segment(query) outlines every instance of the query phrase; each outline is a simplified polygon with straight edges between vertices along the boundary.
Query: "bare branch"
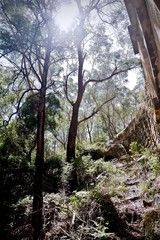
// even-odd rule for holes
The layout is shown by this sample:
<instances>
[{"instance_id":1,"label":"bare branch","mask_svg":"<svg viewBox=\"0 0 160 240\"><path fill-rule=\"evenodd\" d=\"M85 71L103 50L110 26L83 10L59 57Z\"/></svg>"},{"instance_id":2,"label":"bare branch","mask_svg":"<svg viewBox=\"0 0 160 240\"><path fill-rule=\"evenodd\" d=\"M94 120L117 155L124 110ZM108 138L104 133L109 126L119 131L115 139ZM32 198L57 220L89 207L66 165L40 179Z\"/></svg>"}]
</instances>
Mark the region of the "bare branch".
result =
<instances>
[{"instance_id":1,"label":"bare branch","mask_svg":"<svg viewBox=\"0 0 160 240\"><path fill-rule=\"evenodd\" d=\"M58 137L58 132L56 131L54 132L52 132L52 133L55 138L64 148L65 150L66 142L66 141L62 139L61 140L59 135Z\"/></svg>"},{"instance_id":2,"label":"bare branch","mask_svg":"<svg viewBox=\"0 0 160 240\"><path fill-rule=\"evenodd\" d=\"M119 0L115 0L105 3L98 8L97 7L98 10L102 9L107 6L111 5L118 2L122 2Z\"/></svg>"},{"instance_id":3,"label":"bare branch","mask_svg":"<svg viewBox=\"0 0 160 240\"><path fill-rule=\"evenodd\" d=\"M11 114L8 118L8 120L4 120L3 123L3 125L0 125L0 128L7 126L14 115L15 115L19 112L20 106L24 96L26 96L24 95L30 91L35 90L37 89L26 89L28 90L24 91L18 101L18 104L16 108L16 111Z\"/></svg>"},{"instance_id":4,"label":"bare branch","mask_svg":"<svg viewBox=\"0 0 160 240\"><path fill-rule=\"evenodd\" d=\"M25 56L23 56L22 63L22 70L24 65L24 68L23 73L25 80L26 78L26 80L28 84L30 90L31 88L31 81L29 79L29 73L27 67L26 60Z\"/></svg>"},{"instance_id":5,"label":"bare branch","mask_svg":"<svg viewBox=\"0 0 160 240\"><path fill-rule=\"evenodd\" d=\"M89 8L89 12L90 12L95 9L97 9L97 7L100 2L100 0L97 0L94 5L94 0L92 0L90 5Z\"/></svg>"},{"instance_id":6,"label":"bare branch","mask_svg":"<svg viewBox=\"0 0 160 240\"><path fill-rule=\"evenodd\" d=\"M89 79L89 80L85 82L84 87L85 89L87 85L92 82L97 83L101 83L111 79L112 77L121 73L128 72L126 71L131 70L135 68L135 66L126 68L126 69L117 70L117 66L115 66L115 69L113 71L108 77L100 79Z\"/></svg>"},{"instance_id":7,"label":"bare branch","mask_svg":"<svg viewBox=\"0 0 160 240\"><path fill-rule=\"evenodd\" d=\"M97 9L97 13L101 21L110 25L113 27L114 27L112 23L108 21L103 19L101 15L101 14L105 15L107 14L103 13L103 11L99 9Z\"/></svg>"},{"instance_id":8,"label":"bare branch","mask_svg":"<svg viewBox=\"0 0 160 240\"><path fill-rule=\"evenodd\" d=\"M78 125L83 122L89 119L99 112L102 107L107 103L113 100L115 97L110 98L112 99L107 100L100 105L100 106L95 109L93 109L92 113L87 117L86 117L78 122Z\"/></svg>"},{"instance_id":9,"label":"bare branch","mask_svg":"<svg viewBox=\"0 0 160 240\"><path fill-rule=\"evenodd\" d=\"M4 58L5 59L10 63L17 69L20 71L21 69L14 61L6 56L3 56Z\"/></svg>"}]
</instances>

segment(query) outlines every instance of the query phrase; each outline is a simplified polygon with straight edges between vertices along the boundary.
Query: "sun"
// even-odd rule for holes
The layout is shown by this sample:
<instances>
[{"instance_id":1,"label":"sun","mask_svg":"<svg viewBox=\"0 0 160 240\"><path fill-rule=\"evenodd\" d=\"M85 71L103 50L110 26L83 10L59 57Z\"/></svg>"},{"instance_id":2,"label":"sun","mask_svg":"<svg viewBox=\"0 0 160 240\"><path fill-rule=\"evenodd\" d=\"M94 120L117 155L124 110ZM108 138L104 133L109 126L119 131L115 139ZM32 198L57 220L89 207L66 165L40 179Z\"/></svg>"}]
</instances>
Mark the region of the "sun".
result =
<instances>
[{"instance_id":1,"label":"sun","mask_svg":"<svg viewBox=\"0 0 160 240\"><path fill-rule=\"evenodd\" d=\"M77 5L73 2L67 5L67 4L62 5L62 6L58 12L55 18L55 21L56 23L62 31L68 31L72 26L73 25L76 18L78 14L78 10Z\"/></svg>"}]
</instances>

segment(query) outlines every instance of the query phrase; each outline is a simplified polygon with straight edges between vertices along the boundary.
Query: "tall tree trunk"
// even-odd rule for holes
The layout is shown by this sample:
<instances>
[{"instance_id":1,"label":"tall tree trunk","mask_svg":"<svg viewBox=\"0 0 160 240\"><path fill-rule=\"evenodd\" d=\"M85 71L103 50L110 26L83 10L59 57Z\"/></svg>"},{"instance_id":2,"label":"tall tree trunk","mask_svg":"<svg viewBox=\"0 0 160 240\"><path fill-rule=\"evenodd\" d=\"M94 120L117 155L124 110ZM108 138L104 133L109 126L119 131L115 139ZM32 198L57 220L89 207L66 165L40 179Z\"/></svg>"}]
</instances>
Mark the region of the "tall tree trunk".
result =
<instances>
[{"instance_id":1,"label":"tall tree trunk","mask_svg":"<svg viewBox=\"0 0 160 240\"><path fill-rule=\"evenodd\" d=\"M42 214L43 202L42 190L42 186L43 178L42 180L43 173L44 153L44 135L45 115L45 86L42 86L41 89L39 102L38 113L38 118L37 137L37 150L35 164L35 169L34 188L33 208L32 222L33 230L33 240L36 240L41 239L40 236L43 226L43 218Z\"/></svg>"},{"instance_id":2,"label":"tall tree trunk","mask_svg":"<svg viewBox=\"0 0 160 240\"><path fill-rule=\"evenodd\" d=\"M46 51L43 68L43 72L41 75L41 86L39 102L38 109L38 114L37 135L37 148L35 164L35 170L34 187L33 208L32 218L33 236L33 240L38 240L43 239L42 235L43 225L43 216L42 212L43 208L43 197L42 190L43 176L44 154L44 139L45 117L45 109L46 89L47 81L49 65L51 50L52 36L52 32L49 26L48 29L48 35Z\"/></svg>"},{"instance_id":3,"label":"tall tree trunk","mask_svg":"<svg viewBox=\"0 0 160 240\"><path fill-rule=\"evenodd\" d=\"M82 99L85 89L83 82L83 67L85 56L83 56L82 48L81 46L83 39L82 33L85 19L82 18L79 24L79 29L77 46L78 64L78 88L77 99L75 103L73 104L72 105L73 109L72 110L72 115L69 130L68 134L67 149L67 162L71 162L72 159L75 159L75 151L77 134L78 126L78 120L79 110ZM81 14L82 14L82 7L79 5L80 3L81 2L77 2L78 7Z\"/></svg>"},{"instance_id":4,"label":"tall tree trunk","mask_svg":"<svg viewBox=\"0 0 160 240\"><path fill-rule=\"evenodd\" d=\"M68 134L67 149L67 162L71 162L72 159L75 159L75 151L77 134L78 126L78 118L80 105L81 103L85 88L83 84L83 68L84 58L82 54L81 43L79 43L77 47L78 59L79 66L78 67L78 93L76 102L72 105L72 113L70 125Z\"/></svg>"},{"instance_id":5,"label":"tall tree trunk","mask_svg":"<svg viewBox=\"0 0 160 240\"><path fill-rule=\"evenodd\" d=\"M72 114L69 131L68 135L67 148L67 154L66 158L69 163L73 160L75 159L76 143L77 134L78 128L78 116L80 104L81 100L80 102L77 102L73 105ZM69 189L71 192L78 188L79 183L78 183L76 167L73 163L73 168L70 176L69 185Z\"/></svg>"}]
</instances>

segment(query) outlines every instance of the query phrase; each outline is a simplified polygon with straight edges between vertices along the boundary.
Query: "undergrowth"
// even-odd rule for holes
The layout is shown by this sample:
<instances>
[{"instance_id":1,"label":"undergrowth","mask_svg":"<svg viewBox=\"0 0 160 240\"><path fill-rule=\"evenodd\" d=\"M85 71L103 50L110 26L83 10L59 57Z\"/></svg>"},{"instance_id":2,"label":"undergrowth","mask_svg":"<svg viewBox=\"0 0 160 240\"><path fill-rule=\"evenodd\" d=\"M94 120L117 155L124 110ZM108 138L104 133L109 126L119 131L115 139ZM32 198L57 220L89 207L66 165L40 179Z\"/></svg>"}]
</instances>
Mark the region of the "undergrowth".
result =
<instances>
[{"instance_id":1,"label":"undergrowth","mask_svg":"<svg viewBox=\"0 0 160 240\"><path fill-rule=\"evenodd\" d=\"M61 182L59 192L55 193L44 193L44 222L45 240L52 239L52 240L61 239L87 240L118 239L113 232L110 232L109 225L109 221L103 215L104 201L102 205L101 196L107 196L122 195L125 190L124 179L124 172L116 167L112 162L106 162L102 159L95 161L89 156L80 156L71 163L66 163L60 160L61 174L60 178L58 178L58 182ZM12 224L12 238L18 240L23 239L31 233L31 221L32 201L30 197L28 197L21 200L16 204L14 206L14 220ZM82 188L73 192L69 192L69 187L72 170L75 170L78 183ZM57 171L51 168L54 175ZM54 184L54 181L49 185ZM57 167L57 164L53 166ZM106 210L107 208L107 202L106 204ZM53 164L51 164L52 168Z\"/></svg>"}]
</instances>

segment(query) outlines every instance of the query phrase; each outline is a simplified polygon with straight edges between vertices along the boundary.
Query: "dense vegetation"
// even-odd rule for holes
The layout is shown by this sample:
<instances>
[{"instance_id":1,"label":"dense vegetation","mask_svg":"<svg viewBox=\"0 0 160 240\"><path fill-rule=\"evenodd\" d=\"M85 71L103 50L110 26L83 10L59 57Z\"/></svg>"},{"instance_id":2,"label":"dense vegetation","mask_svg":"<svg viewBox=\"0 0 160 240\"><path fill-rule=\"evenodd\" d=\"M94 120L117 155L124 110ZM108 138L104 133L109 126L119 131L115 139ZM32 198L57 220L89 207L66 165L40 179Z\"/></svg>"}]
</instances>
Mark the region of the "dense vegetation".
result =
<instances>
[{"instance_id":1,"label":"dense vegetation","mask_svg":"<svg viewBox=\"0 0 160 240\"><path fill-rule=\"evenodd\" d=\"M127 14L122 1L115 0L110 1L96 0L81 1L77 0L65 2L78 13L69 29L62 30L56 21L56 17L62 9L68 9L63 1L31 0L0 1L0 55L1 59L0 74L0 192L0 238L6 240L17 239L87 239L144 239L144 231L149 239L157 239L158 233L155 227L159 225L157 212L151 227L147 225L147 220L150 216L146 215L145 224L141 232L138 227L139 222L143 218L135 213L135 222L129 208L128 214L117 210L118 203L122 206L130 189L125 180L131 177L136 168L144 172L149 169L149 178L137 187L140 191L139 200L150 201L147 187L157 181L157 176L159 172L158 156L150 154L135 143L131 145L131 156L126 151L122 159L103 158L98 152L105 152L106 145L134 118L143 96L143 76L139 67L139 61L133 54L127 30L128 22ZM127 86L128 72L135 68L138 76L137 83L131 91ZM156 194L156 189L152 187L150 192ZM138 160L144 155L143 161ZM124 168L128 163L128 169ZM138 230L133 227L134 223ZM151 159L147 163L146 159ZM137 160L137 165L133 165Z\"/></svg>"}]
</instances>

